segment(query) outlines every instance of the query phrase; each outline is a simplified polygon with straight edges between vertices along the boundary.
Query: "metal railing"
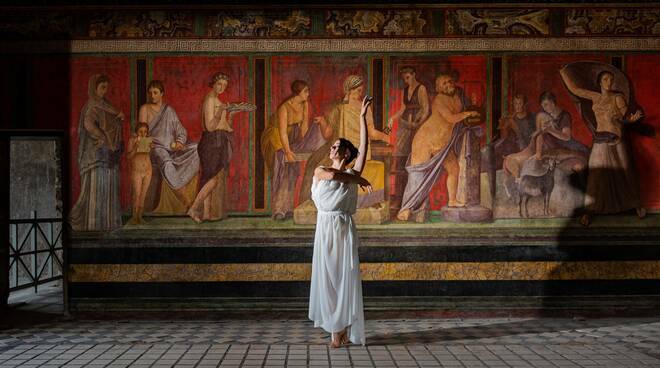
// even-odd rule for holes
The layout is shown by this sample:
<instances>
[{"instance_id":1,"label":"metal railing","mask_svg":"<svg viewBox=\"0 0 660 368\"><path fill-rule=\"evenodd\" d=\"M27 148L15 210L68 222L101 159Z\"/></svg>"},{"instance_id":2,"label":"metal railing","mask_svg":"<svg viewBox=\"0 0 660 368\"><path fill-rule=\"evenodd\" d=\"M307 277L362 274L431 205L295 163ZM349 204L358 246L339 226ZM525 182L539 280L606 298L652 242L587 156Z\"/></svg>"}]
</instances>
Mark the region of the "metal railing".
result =
<instances>
[{"instance_id":1,"label":"metal railing","mask_svg":"<svg viewBox=\"0 0 660 368\"><path fill-rule=\"evenodd\" d=\"M62 240L63 222L62 218L36 218L36 212L32 212L32 219L9 219L10 246L9 251L9 274L10 292L17 290L34 287L36 293L39 285L63 278L63 244Z\"/></svg>"}]
</instances>

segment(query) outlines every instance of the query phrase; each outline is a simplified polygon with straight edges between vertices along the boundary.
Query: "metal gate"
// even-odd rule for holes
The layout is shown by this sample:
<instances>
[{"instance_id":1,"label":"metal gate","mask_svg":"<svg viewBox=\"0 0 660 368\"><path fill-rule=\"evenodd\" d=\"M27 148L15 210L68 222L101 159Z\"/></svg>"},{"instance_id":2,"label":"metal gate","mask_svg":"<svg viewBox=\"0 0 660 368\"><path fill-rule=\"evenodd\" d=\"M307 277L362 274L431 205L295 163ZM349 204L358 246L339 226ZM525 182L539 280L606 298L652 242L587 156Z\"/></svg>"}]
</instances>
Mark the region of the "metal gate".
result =
<instances>
[{"instance_id":1,"label":"metal gate","mask_svg":"<svg viewBox=\"0 0 660 368\"><path fill-rule=\"evenodd\" d=\"M63 278L63 256L62 227L63 223L61 218L37 218L37 214L35 210L31 219L9 219L9 226L9 292L34 286L36 292L39 285Z\"/></svg>"}]
</instances>

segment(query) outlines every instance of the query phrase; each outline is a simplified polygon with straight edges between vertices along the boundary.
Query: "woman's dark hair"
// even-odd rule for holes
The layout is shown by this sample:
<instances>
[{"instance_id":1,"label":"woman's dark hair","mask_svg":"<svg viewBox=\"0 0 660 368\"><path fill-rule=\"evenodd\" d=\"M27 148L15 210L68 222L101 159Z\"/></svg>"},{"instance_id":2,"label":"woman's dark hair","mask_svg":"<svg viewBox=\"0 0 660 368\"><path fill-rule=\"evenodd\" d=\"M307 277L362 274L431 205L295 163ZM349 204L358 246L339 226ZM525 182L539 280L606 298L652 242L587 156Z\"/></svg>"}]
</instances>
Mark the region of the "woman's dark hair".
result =
<instances>
[{"instance_id":1,"label":"woman's dark hair","mask_svg":"<svg viewBox=\"0 0 660 368\"><path fill-rule=\"evenodd\" d=\"M410 66L403 66L399 71L400 74L410 73L411 74L416 74L416 71L414 67Z\"/></svg>"},{"instance_id":2,"label":"woman's dark hair","mask_svg":"<svg viewBox=\"0 0 660 368\"><path fill-rule=\"evenodd\" d=\"M147 123L143 122L138 122L135 127L135 130L133 130L137 133L140 128L145 127L147 128L147 131L149 131L149 125Z\"/></svg>"},{"instance_id":3,"label":"woman's dark hair","mask_svg":"<svg viewBox=\"0 0 660 368\"><path fill-rule=\"evenodd\" d=\"M165 92L165 89L164 84L162 81L158 80L153 80L148 84L147 91L148 91L153 88L159 89L162 95L163 94L164 96Z\"/></svg>"},{"instance_id":4,"label":"woman's dark hair","mask_svg":"<svg viewBox=\"0 0 660 368\"><path fill-rule=\"evenodd\" d=\"M300 80L294 80L291 85L291 91L293 96L296 96L300 94L304 89L308 87L308 86L307 82Z\"/></svg>"},{"instance_id":5,"label":"woman's dark hair","mask_svg":"<svg viewBox=\"0 0 660 368\"><path fill-rule=\"evenodd\" d=\"M220 80L224 80L228 81L230 80L229 76L223 73L219 72L217 73L216 73L212 76L211 77L209 81L209 87L213 88L214 84L218 81Z\"/></svg>"},{"instance_id":6,"label":"woman's dark hair","mask_svg":"<svg viewBox=\"0 0 660 368\"><path fill-rule=\"evenodd\" d=\"M520 100L525 104L527 103L527 99L526 95L525 95L521 93L517 93L513 95L513 100L517 99Z\"/></svg>"},{"instance_id":7,"label":"woman's dark hair","mask_svg":"<svg viewBox=\"0 0 660 368\"><path fill-rule=\"evenodd\" d=\"M556 97L552 92L548 91L544 91L540 96L539 99L539 103L541 103L545 100L548 100L556 104Z\"/></svg>"},{"instance_id":8,"label":"woman's dark hair","mask_svg":"<svg viewBox=\"0 0 660 368\"><path fill-rule=\"evenodd\" d=\"M95 88L96 88L102 83L109 83L109 79L107 75L103 74L102 74L98 76L95 82Z\"/></svg>"},{"instance_id":9,"label":"woman's dark hair","mask_svg":"<svg viewBox=\"0 0 660 368\"><path fill-rule=\"evenodd\" d=\"M612 72L605 70L598 73L596 81L597 81L598 85L600 85L601 81L601 79L606 75L610 75L613 79L614 75Z\"/></svg>"},{"instance_id":10,"label":"woman's dark hair","mask_svg":"<svg viewBox=\"0 0 660 368\"><path fill-rule=\"evenodd\" d=\"M348 140L344 138L339 138L340 144L339 143L339 148L343 150L348 150L349 154L349 155L345 163L345 164L349 164L350 163L357 157L358 153L358 149Z\"/></svg>"}]
</instances>

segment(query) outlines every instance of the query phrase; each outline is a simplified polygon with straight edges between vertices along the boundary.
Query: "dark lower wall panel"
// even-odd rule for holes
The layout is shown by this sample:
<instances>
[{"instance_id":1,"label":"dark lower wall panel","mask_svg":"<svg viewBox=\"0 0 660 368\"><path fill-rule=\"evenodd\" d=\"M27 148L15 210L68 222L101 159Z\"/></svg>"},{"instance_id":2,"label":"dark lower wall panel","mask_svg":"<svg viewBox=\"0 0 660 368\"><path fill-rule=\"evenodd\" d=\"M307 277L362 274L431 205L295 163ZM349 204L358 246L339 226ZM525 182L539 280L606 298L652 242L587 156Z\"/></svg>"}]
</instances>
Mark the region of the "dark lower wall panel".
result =
<instances>
[{"instance_id":1,"label":"dark lower wall panel","mask_svg":"<svg viewBox=\"0 0 660 368\"><path fill-rule=\"evenodd\" d=\"M456 296L560 296L579 295L590 296L660 295L660 282L656 280L572 280L568 281L377 281L363 282L363 293L364 297L413 296L451 297ZM174 283L69 283L69 294L74 304L77 299L104 298L212 298L235 297L308 297L310 282L291 282L196 282Z\"/></svg>"},{"instance_id":2,"label":"dark lower wall panel","mask_svg":"<svg viewBox=\"0 0 660 368\"><path fill-rule=\"evenodd\" d=\"M623 243L616 245L558 246L554 245L499 245L490 246L468 245L456 246L450 245L408 246L362 246L359 250L360 261L364 263L375 262L475 262L534 261L611 261L660 260L660 247L656 245L640 245ZM309 263L312 259L313 247L309 246L262 246L256 247L234 246L213 247L209 246L181 247L153 247L147 248L133 247L71 248L69 255L70 264L184 264L241 263Z\"/></svg>"}]
</instances>

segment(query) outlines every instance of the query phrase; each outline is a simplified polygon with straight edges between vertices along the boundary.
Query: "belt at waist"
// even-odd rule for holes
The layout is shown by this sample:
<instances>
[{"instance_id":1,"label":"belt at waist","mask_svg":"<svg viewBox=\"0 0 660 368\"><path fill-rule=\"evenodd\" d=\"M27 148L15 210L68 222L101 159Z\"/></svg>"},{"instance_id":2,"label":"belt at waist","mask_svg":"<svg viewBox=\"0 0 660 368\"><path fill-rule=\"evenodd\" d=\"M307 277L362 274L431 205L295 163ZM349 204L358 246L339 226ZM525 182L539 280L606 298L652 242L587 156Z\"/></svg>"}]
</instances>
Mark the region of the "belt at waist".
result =
<instances>
[{"instance_id":1,"label":"belt at waist","mask_svg":"<svg viewBox=\"0 0 660 368\"><path fill-rule=\"evenodd\" d=\"M337 210L335 211L330 211L318 210L318 214L335 215L350 215L352 214L346 211Z\"/></svg>"}]
</instances>

